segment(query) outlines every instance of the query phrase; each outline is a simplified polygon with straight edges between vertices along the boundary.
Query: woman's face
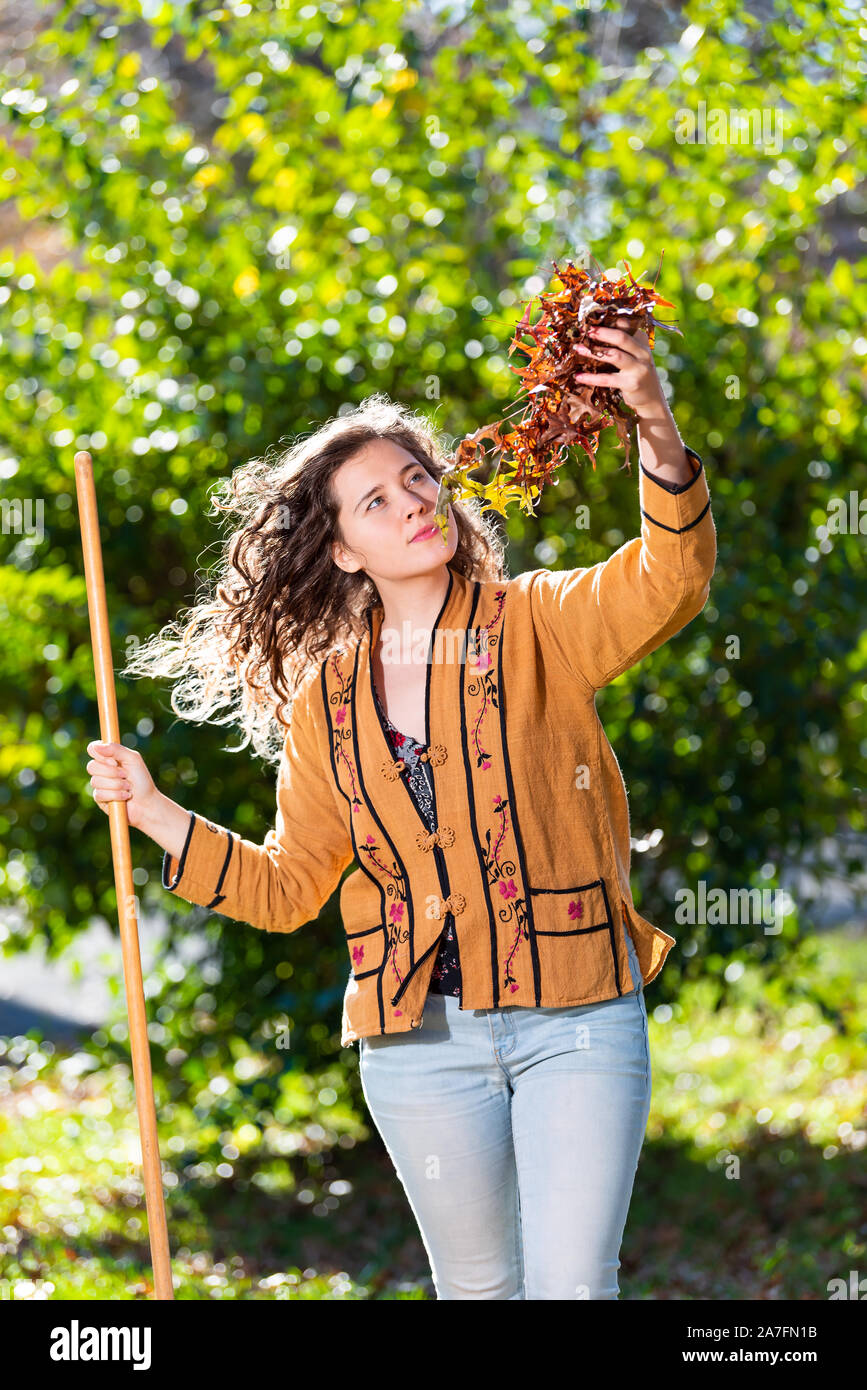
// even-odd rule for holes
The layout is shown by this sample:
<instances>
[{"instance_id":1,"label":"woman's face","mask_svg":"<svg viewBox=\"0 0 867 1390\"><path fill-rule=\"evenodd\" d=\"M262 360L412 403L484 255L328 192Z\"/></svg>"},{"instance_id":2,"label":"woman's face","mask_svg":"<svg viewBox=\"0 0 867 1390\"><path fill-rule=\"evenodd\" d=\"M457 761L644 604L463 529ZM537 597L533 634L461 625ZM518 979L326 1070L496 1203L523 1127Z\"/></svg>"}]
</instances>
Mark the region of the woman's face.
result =
<instances>
[{"instance_id":1,"label":"woman's face","mask_svg":"<svg viewBox=\"0 0 867 1390\"><path fill-rule=\"evenodd\" d=\"M457 527L452 506L448 506L448 541L444 546L440 530L433 522L438 483L406 449L387 438L369 441L350 459L341 464L332 477L333 493L339 504L338 521L344 543L332 542L333 561L349 573L364 570L375 583L378 578L396 580L428 573L451 561L457 547ZM424 527L434 527L431 538L412 539Z\"/></svg>"}]
</instances>

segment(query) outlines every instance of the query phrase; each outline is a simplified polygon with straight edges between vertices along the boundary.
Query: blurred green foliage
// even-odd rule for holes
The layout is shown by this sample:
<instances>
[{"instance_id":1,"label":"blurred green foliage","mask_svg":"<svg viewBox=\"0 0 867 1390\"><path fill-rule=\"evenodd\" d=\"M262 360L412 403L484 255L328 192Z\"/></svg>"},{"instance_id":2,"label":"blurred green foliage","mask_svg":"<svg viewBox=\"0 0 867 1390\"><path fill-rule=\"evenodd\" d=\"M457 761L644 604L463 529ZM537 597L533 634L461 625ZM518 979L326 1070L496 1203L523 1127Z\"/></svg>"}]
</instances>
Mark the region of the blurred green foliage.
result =
<instances>
[{"instance_id":1,"label":"blurred green foliage","mask_svg":"<svg viewBox=\"0 0 867 1390\"><path fill-rule=\"evenodd\" d=\"M802 900L779 938L748 926L677 926L673 911L678 887L770 888L825 836L864 831L865 535L828 527L833 499L865 494L865 68L855 12L841 3L780 5L762 24L732 1L684 6L681 41L599 55L593 10L538 0L433 13L418 4L114 4L49 5L31 43L5 61L0 108L0 192L33 231L18 250L0 246L0 465L5 543L0 572L0 830L6 950L23 949L40 936L58 953L95 914L117 921L107 821L89 798L85 745L99 730L71 458L82 447L94 456L116 662L192 600L199 566L219 534L206 516L208 487L239 464L377 389L427 410L454 439L500 415L517 391L506 350L524 301L548 283L551 263L588 248L603 267L644 271L674 304L683 337L659 333L655 356L683 437L706 461L720 552L708 606L679 636L601 693L598 706L631 792L634 894L642 912L679 939L656 990L670 999L684 971L716 978L733 952L754 959L787 949L812 920ZM162 1009L168 1047L258 1047L291 1025L293 1062L309 1067L336 1054L346 965L335 901L289 941L178 903L160 887L160 850L133 835L141 909L171 913L173 944L195 937L204 954L194 969L168 948L147 987ZM274 780L246 755L231 761L224 729L192 729L173 717L166 689L135 681L117 686L122 729L168 795L260 842L274 815ZM640 529L636 476L619 470L612 430L596 469L569 461L533 516L509 518L510 570L595 564ZM698 105L770 115L778 139L687 142L677 132ZM15 502L44 505L42 534L14 525Z\"/></svg>"}]
</instances>

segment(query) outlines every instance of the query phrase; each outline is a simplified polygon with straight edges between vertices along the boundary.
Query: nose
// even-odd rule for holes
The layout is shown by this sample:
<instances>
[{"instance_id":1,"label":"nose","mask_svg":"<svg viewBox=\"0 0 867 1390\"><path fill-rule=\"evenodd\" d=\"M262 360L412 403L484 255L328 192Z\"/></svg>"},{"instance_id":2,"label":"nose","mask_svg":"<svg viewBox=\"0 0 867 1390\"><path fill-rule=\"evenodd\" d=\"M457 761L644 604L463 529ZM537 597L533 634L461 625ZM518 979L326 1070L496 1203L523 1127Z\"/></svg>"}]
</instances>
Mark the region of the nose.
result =
<instances>
[{"instance_id":1,"label":"nose","mask_svg":"<svg viewBox=\"0 0 867 1390\"><path fill-rule=\"evenodd\" d=\"M421 494L413 492L412 499L407 504L407 516L411 517L417 512L424 513L427 509L427 504L424 498Z\"/></svg>"}]
</instances>

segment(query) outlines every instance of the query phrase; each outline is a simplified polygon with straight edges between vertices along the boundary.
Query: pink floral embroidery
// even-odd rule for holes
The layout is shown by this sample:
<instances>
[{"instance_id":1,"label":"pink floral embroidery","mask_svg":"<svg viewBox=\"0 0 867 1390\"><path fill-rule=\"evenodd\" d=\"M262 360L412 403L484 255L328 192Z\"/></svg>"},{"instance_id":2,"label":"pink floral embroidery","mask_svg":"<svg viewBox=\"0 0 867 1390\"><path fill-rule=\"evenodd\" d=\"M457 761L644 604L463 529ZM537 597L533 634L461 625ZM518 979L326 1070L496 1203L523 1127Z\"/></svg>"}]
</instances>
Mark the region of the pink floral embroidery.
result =
<instances>
[{"instance_id":1,"label":"pink floral embroidery","mask_svg":"<svg viewBox=\"0 0 867 1390\"><path fill-rule=\"evenodd\" d=\"M472 727L471 734L477 765L483 771L490 770L492 763L490 753L482 747L480 739L480 728L489 708L497 708L497 683L488 673L493 664L490 647L496 645L499 637L490 635L501 616L505 600L505 590L498 590L495 595L497 607L493 616L488 623L474 630L472 638L472 650L468 661L479 673L479 679L471 681L466 689L469 696L476 696L480 693L482 697L482 705Z\"/></svg>"},{"instance_id":2,"label":"pink floral embroidery","mask_svg":"<svg viewBox=\"0 0 867 1390\"><path fill-rule=\"evenodd\" d=\"M352 951L353 961L355 966L359 965L362 962L364 954L364 946L360 944L353 947Z\"/></svg>"},{"instance_id":3,"label":"pink floral embroidery","mask_svg":"<svg viewBox=\"0 0 867 1390\"><path fill-rule=\"evenodd\" d=\"M390 880L386 885L386 895L392 899L386 919L390 923L386 948L386 960L390 962L390 967L394 983L398 986L404 981L397 964L398 947L409 939L409 929L404 923L404 912L407 896L407 887L403 876L395 862L390 869L378 854L379 847L374 836L370 833L359 847L378 870Z\"/></svg>"},{"instance_id":4,"label":"pink floral embroidery","mask_svg":"<svg viewBox=\"0 0 867 1390\"><path fill-rule=\"evenodd\" d=\"M529 935L526 923L526 905L523 899L519 899L516 905L516 926L515 935L512 946L505 963L504 986L509 988L512 993L519 988L511 969L511 964L522 938L528 941Z\"/></svg>"},{"instance_id":5,"label":"pink floral embroidery","mask_svg":"<svg viewBox=\"0 0 867 1390\"><path fill-rule=\"evenodd\" d=\"M492 658L487 646L487 627L481 629L482 638L481 642L482 650L472 649L468 658L469 664L481 671L485 671L489 669L492 663Z\"/></svg>"},{"instance_id":6,"label":"pink floral embroidery","mask_svg":"<svg viewBox=\"0 0 867 1390\"><path fill-rule=\"evenodd\" d=\"M527 901L519 894L519 885L516 880L517 864L511 860L504 862L501 856L508 834L511 829L508 816L509 804L505 796L497 793L489 803L499 824L496 831L493 825L484 830L483 858L490 892L497 885L501 899L507 905L500 914L501 921L514 921L515 933L505 964L503 987L512 994L521 987L512 972L512 962L521 940L529 942ZM468 700L476 700L475 717L467 725L477 767L480 771L490 771L494 763L492 752L481 744L481 731L483 722L488 713L499 708L499 690L495 659L500 636L493 631L502 618L506 597L506 589L498 589L494 595L496 606L490 621L474 630L472 634L472 648L469 660L473 673L466 686Z\"/></svg>"},{"instance_id":7,"label":"pink floral embroidery","mask_svg":"<svg viewBox=\"0 0 867 1390\"><path fill-rule=\"evenodd\" d=\"M349 799L352 812L358 814L362 805L357 786L357 779L353 762L346 752L345 744L351 743L351 729L342 730L341 726L345 723L347 710L352 694L352 679L345 680L336 652L330 658L330 665L340 684L340 689L329 697L329 703L337 703L338 707L335 714L335 724L339 729L339 733L336 728L333 739L335 759L345 765L350 778L352 795Z\"/></svg>"},{"instance_id":8,"label":"pink floral embroidery","mask_svg":"<svg viewBox=\"0 0 867 1390\"><path fill-rule=\"evenodd\" d=\"M526 901L518 895L517 885L514 877L515 867L514 863L504 864L500 861L501 847L508 829L508 800L499 794L492 801L494 812L501 817L501 823L497 839L489 854L485 856L485 865L490 885L496 882L501 896L511 906L515 922L515 935L505 963L504 987L513 993L520 987L512 972L511 964L521 940L529 940ZM490 847L491 831L486 830L486 839Z\"/></svg>"},{"instance_id":9,"label":"pink floral embroidery","mask_svg":"<svg viewBox=\"0 0 867 1390\"><path fill-rule=\"evenodd\" d=\"M583 917L583 904L581 900L571 900L568 905L568 914L572 919Z\"/></svg>"},{"instance_id":10,"label":"pink floral embroidery","mask_svg":"<svg viewBox=\"0 0 867 1390\"><path fill-rule=\"evenodd\" d=\"M390 869L376 854L379 848L373 836L369 834L361 847L368 856L370 860L381 872L393 881L388 886L388 892L396 891L400 898L400 910L402 913L402 904L405 899L405 894L402 890L402 876L395 863ZM399 904L393 904L390 915L394 915L394 908Z\"/></svg>"},{"instance_id":11,"label":"pink floral embroidery","mask_svg":"<svg viewBox=\"0 0 867 1390\"><path fill-rule=\"evenodd\" d=\"M489 770L491 766L490 754L482 748L479 736L481 724L487 712L488 705L490 680L482 676L477 684L477 688L480 688L484 698L481 708L472 726L471 735L477 766L482 770ZM472 685L469 690L470 695L477 693ZM495 699L491 698L491 703L496 704Z\"/></svg>"},{"instance_id":12,"label":"pink floral embroidery","mask_svg":"<svg viewBox=\"0 0 867 1390\"><path fill-rule=\"evenodd\" d=\"M507 818L506 813L508 804L505 798L498 794L493 800L493 806L495 813L502 816L500 832L495 846L492 852L492 859L497 863L499 856L499 851L506 834L507 826Z\"/></svg>"},{"instance_id":13,"label":"pink floral embroidery","mask_svg":"<svg viewBox=\"0 0 867 1390\"><path fill-rule=\"evenodd\" d=\"M370 866L370 874L384 889L388 903L385 917L387 936L383 973L388 965L394 985L398 988L404 981L397 963L399 953L409 939L409 928L404 916L408 895L408 887L405 876L398 863L378 842L375 834L369 833L356 841L359 861L364 857ZM332 673L338 688L329 694L329 707L335 709L332 732L335 765L346 770L352 795L348 797L352 812L367 811L369 824L369 807L359 794L359 782L353 760L352 702L354 686L354 676L346 677L338 657L342 648L327 658L326 667ZM401 1016L401 1010L395 1010L395 1016Z\"/></svg>"}]
</instances>

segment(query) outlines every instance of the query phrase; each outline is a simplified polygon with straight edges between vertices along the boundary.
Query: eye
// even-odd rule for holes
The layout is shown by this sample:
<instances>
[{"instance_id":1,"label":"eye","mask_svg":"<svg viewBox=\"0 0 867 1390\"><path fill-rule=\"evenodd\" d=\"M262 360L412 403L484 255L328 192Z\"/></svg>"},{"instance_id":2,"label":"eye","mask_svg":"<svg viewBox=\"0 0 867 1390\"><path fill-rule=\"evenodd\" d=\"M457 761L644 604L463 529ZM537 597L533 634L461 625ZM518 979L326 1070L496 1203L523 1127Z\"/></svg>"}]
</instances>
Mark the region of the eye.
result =
<instances>
[{"instance_id":1,"label":"eye","mask_svg":"<svg viewBox=\"0 0 867 1390\"><path fill-rule=\"evenodd\" d=\"M409 482L411 482L416 479L421 479L425 477L425 474L423 470L418 470L410 476ZM366 511L369 511L372 507L374 503L383 499L381 495L377 495L369 501Z\"/></svg>"}]
</instances>

